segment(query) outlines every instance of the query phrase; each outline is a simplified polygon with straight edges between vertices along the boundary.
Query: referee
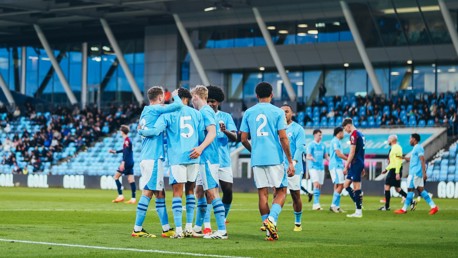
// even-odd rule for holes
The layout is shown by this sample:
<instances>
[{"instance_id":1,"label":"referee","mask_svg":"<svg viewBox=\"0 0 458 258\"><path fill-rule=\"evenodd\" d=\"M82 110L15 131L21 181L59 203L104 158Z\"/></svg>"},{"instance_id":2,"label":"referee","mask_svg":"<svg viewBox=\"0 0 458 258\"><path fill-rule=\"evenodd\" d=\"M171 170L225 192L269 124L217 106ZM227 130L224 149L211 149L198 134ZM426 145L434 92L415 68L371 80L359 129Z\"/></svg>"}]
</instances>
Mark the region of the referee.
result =
<instances>
[{"instance_id":1,"label":"referee","mask_svg":"<svg viewBox=\"0 0 458 258\"><path fill-rule=\"evenodd\" d=\"M391 147L389 154L389 164L383 172L382 170L382 174L388 173L386 177L385 188L385 205L379 208L380 211L386 211L390 210L390 199L391 197L390 188L394 186L396 191L406 199L407 194L402 190L400 186L402 174L402 164L403 158L402 147L398 144L398 140L396 135L390 135L388 139L388 143Z\"/></svg>"}]
</instances>

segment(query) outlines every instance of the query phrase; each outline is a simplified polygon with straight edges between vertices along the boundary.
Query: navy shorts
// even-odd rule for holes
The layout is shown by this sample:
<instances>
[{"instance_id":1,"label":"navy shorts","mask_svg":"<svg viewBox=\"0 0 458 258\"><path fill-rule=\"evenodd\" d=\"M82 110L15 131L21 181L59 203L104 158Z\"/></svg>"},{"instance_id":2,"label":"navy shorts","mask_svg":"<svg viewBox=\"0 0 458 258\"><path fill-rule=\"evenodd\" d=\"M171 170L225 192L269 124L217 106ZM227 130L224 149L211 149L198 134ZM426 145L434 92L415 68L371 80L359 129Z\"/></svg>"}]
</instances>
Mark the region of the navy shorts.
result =
<instances>
[{"instance_id":1,"label":"navy shorts","mask_svg":"<svg viewBox=\"0 0 458 258\"><path fill-rule=\"evenodd\" d=\"M133 172L133 165L131 166L125 166L124 171L119 171L119 170L118 168L117 172L127 176L127 175L131 175L135 174Z\"/></svg>"},{"instance_id":2,"label":"navy shorts","mask_svg":"<svg viewBox=\"0 0 458 258\"><path fill-rule=\"evenodd\" d=\"M361 182L361 175L364 168L364 164L356 163L352 163L348 171L346 179L348 179L354 182Z\"/></svg>"}]
</instances>

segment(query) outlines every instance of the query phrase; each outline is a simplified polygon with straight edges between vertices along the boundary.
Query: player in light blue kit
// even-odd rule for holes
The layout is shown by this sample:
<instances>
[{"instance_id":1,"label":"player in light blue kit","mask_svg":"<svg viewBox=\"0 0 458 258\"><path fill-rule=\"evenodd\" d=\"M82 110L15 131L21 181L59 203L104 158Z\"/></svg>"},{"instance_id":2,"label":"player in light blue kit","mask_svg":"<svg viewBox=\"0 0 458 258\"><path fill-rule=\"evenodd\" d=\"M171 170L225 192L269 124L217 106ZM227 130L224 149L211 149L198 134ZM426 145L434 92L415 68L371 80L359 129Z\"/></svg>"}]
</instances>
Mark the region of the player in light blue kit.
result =
<instances>
[{"instance_id":1,"label":"player in light blue kit","mask_svg":"<svg viewBox=\"0 0 458 258\"><path fill-rule=\"evenodd\" d=\"M198 147L194 148L191 154L191 158L196 158L201 157L199 170L200 178L198 177L196 184L202 186L203 191L205 191L206 199L207 204L211 203L213 208L218 230L210 234L204 235L204 239L227 239L228 235L226 230L225 219L225 212L223 203L219 195L219 183L218 170L220 161L219 160L218 142L216 140L216 133L219 127L216 121L216 115L212 108L207 104L208 94L208 90L205 86L199 85L191 90L192 100L193 106L201 112L203 118L205 131L205 139ZM196 216L196 225L194 228L194 236L198 236L198 233L201 232L201 226L205 215L206 207L200 207ZM202 204L204 198L198 187L196 191L196 195L198 199L198 206Z\"/></svg>"},{"instance_id":2,"label":"player in light blue kit","mask_svg":"<svg viewBox=\"0 0 458 258\"><path fill-rule=\"evenodd\" d=\"M231 205L233 197L232 187L233 185L233 174L230 154L229 143L237 140L236 130L237 130L232 116L228 113L219 110L220 104L224 101L225 97L223 90L219 87L215 86L207 86L208 92L208 97L207 104L216 112L216 119L220 129L218 130L216 139L219 144L219 148L220 166L218 170L219 181L223 195L222 200L225 210L225 218L227 218ZM211 232L210 215L210 206L209 204L204 220L204 229L203 234Z\"/></svg>"},{"instance_id":3,"label":"player in light blue kit","mask_svg":"<svg viewBox=\"0 0 458 258\"><path fill-rule=\"evenodd\" d=\"M341 193L343 189L343 185L345 178L343 172L344 165L343 160L347 160L347 157L343 154L342 150L341 141L344 136L344 132L342 127L336 127L333 132L334 137L331 141L329 148L330 161L329 162L329 170L333 184L334 184L334 190L332 202L330 210L335 213L345 213L340 207L340 203Z\"/></svg>"},{"instance_id":4,"label":"player in light blue kit","mask_svg":"<svg viewBox=\"0 0 458 258\"><path fill-rule=\"evenodd\" d=\"M266 240L278 240L278 235L276 226L278 218L286 198L287 176L293 176L295 172L293 161L290 150L286 129L285 115L283 110L270 104L273 98L272 87L268 82L262 82L257 85L255 90L259 103L244 112L240 130L242 143L251 153L251 163L253 170L253 175L256 186L258 190L259 200L259 209L263 223L267 230ZM272 209L269 208L268 199L268 190L273 187L277 189L273 200ZM283 160L284 154L285 153L289 165L286 173L284 167ZM251 135L251 142L248 140Z\"/></svg>"},{"instance_id":5,"label":"player in light blue kit","mask_svg":"<svg viewBox=\"0 0 458 258\"><path fill-rule=\"evenodd\" d=\"M320 200L320 196L321 188L323 184L324 180L324 159L329 160L329 157L326 150L326 146L321 142L322 138L322 132L318 129L313 130L314 141L310 142L307 148L307 160L309 160L309 168L310 178L313 184L314 188L314 202L312 208L314 210L321 210Z\"/></svg>"},{"instance_id":6,"label":"player in light blue kit","mask_svg":"<svg viewBox=\"0 0 458 258\"><path fill-rule=\"evenodd\" d=\"M191 96L190 92L181 87L178 91L179 96L185 106L179 110L174 112L161 115L152 129L139 131L140 136L151 137L161 134L166 128L167 144L167 156L171 171L169 179L173 189L172 209L176 228L175 233L171 238L182 238L185 236L192 237L192 224L194 217L195 202L194 191L197 175L199 168L200 158L195 159L191 159L190 155L193 148L199 146L199 136L202 136L204 130L203 125L202 116L200 112L188 106ZM186 228L184 234L182 227L182 206L183 186L185 186L186 198Z\"/></svg>"},{"instance_id":7,"label":"player in light blue kit","mask_svg":"<svg viewBox=\"0 0 458 258\"><path fill-rule=\"evenodd\" d=\"M290 145L290 149L293 156L293 161L295 169L295 173L293 177L288 177L288 188L290 192L293 202L293 206L295 218L295 225L293 231L297 232L302 231L301 221L302 215L302 202L300 193L301 187L301 183L303 175L303 169L302 158L305 151L305 133L303 128L297 123L292 120L293 112L291 106L287 105L283 105L281 108L285 113L286 121L287 125L286 132ZM285 162L285 171L289 166L288 160L284 156Z\"/></svg>"},{"instance_id":8,"label":"player in light blue kit","mask_svg":"<svg viewBox=\"0 0 458 258\"><path fill-rule=\"evenodd\" d=\"M138 203L134 229L131 235L134 237L156 237L146 232L143 228L143 223L146 216L147 210L153 194L156 196L156 210L159 216L163 230L162 237L168 237L173 236L175 232L169 226L165 202L165 196L163 178L163 169L162 162L164 158L163 143L163 135L161 134L155 137L147 138L142 138L141 160L140 165L141 171L140 188L143 189L141 198ZM152 128L161 114L175 111L183 107L182 101L177 95L177 91L173 91L174 104L164 106L164 91L162 87L158 86L154 86L147 91L148 98L151 105L144 107L140 118L139 129L145 130L149 128Z\"/></svg>"},{"instance_id":9,"label":"player in light blue kit","mask_svg":"<svg viewBox=\"0 0 458 258\"><path fill-rule=\"evenodd\" d=\"M411 157L405 157L406 161L410 162L409 167L409 175L407 180L408 192L403 208L395 211L396 214L403 214L407 213L407 209L411 202L414 196L414 190L416 189L423 199L424 198L427 203L431 208L429 212L430 216L436 214L439 210L432 199L424 188L424 183L427 179L426 171L426 167L424 155L424 151L423 147L419 143L421 138L419 134L413 133L410 138L410 145L414 147L411 153Z\"/></svg>"}]
</instances>

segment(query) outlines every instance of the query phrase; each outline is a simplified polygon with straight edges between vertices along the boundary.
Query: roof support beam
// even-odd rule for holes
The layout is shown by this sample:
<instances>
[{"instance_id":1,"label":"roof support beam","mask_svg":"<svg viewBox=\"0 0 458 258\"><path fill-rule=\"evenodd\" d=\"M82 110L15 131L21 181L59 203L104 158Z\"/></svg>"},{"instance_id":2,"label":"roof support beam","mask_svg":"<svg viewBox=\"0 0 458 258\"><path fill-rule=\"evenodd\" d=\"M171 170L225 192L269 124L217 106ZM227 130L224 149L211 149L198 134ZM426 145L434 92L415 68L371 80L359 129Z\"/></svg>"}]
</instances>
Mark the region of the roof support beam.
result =
<instances>
[{"instance_id":1,"label":"roof support beam","mask_svg":"<svg viewBox=\"0 0 458 258\"><path fill-rule=\"evenodd\" d=\"M78 103L76 98L72 91L68 82L65 77L59 64L55 57L53 52L46 38L39 25L35 24L34 23L34 28L40 41L48 56L54 69L57 74L60 81L64 89L71 104L74 105Z\"/></svg>"},{"instance_id":2,"label":"roof support beam","mask_svg":"<svg viewBox=\"0 0 458 258\"><path fill-rule=\"evenodd\" d=\"M20 93L25 95L26 93L26 75L27 57L27 52L26 54L27 49L24 45L21 49L21 84Z\"/></svg>"},{"instance_id":3,"label":"roof support beam","mask_svg":"<svg viewBox=\"0 0 458 258\"><path fill-rule=\"evenodd\" d=\"M81 106L83 110L86 108L87 103L88 91L87 76L88 52L88 44L89 43L86 42L82 43L82 50L81 48L82 56L82 77L81 96Z\"/></svg>"},{"instance_id":4,"label":"roof support beam","mask_svg":"<svg viewBox=\"0 0 458 258\"><path fill-rule=\"evenodd\" d=\"M296 94L292 86L288 76L281 60L275 47L269 32L268 31L265 23L259 11L255 6L252 9L257 23L260 29L264 39L266 42L268 49L277 69L278 72L282 80L288 95L291 101L296 101ZM277 96L280 97L282 96Z\"/></svg>"},{"instance_id":5,"label":"roof support beam","mask_svg":"<svg viewBox=\"0 0 458 258\"><path fill-rule=\"evenodd\" d=\"M356 24L351 13L351 11L348 5L345 1L339 1L346 21L349 27L359 53L369 78L374 88L374 92L378 95L383 94L383 91L378 80L371 62L369 58L365 47L358 29Z\"/></svg>"},{"instance_id":6,"label":"roof support beam","mask_svg":"<svg viewBox=\"0 0 458 258\"><path fill-rule=\"evenodd\" d=\"M144 98L135 80L134 76L133 76L120 48L116 39L113 34L111 29L109 25L106 21L105 19L101 18L100 21L107 37L109 41L124 72L129 83L136 98L140 105L144 102Z\"/></svg>"},{"instance_id":7,"label":"roof support beam","mask_svg":"<svg viewBox=\"0 0 458 258\"><path fill-rule=\"evenodd\" d=\"M9 104L13 107L15 106L15 102L10 90L3 77L1 73L0 74L0 87L2 90Z\"/></svg>"},{"instance_id":8,"label":"roof support beam","mask_svg":"<svg viewBox=\"0 0 458 258\"><path fill-rule=\"evenodd\" d=\"M456 53L458 56L458 34L455 27L454 23L451 17L450 12L445 3L443 0L438 0L438 3L440 7L440 10L444 19L445 22L452 41Z\"/></svg>"},{"instance_id":9,"label":"roof support beam","mask_svg":"<svg viewBox=\"0 0 458 258\"><path fill-rule=\"evenodd\" d=\"M51 66L48 71L44 78L39 87L36 91L34 95L34 96L38 98L41 97L41 96L43 92L46 88L48 84L51 80L53 75L54 75L54 71L55 71L53 66ZM62 50L56 58L57 61L59 65L61 61L62 60L66 53L66 52Z\"/></svg>"},{"instance_id":10,"label":"roof support beam","mask_svg":"<svg viewBox=\"0 0 458 258\"><path fill-rule=\"evenodd\" d=\"M175 21L178 30L184 42L198 73L202 83L207 86L211 85L209 80L203 67L192 43L188 33L185 28L178 14L173 14L173 17Z\"/></svg>"}]
</instances>

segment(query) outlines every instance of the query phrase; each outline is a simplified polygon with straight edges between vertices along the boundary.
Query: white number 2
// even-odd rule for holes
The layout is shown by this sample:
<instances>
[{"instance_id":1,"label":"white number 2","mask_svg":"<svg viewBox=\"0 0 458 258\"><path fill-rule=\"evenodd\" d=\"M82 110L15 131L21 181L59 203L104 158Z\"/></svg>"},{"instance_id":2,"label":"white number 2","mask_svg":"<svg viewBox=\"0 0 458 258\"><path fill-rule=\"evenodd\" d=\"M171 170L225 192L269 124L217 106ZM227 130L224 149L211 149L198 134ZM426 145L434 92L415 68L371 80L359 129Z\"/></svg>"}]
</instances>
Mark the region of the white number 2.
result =
<instances>
[{"instance_id":1,"label":"white number 2","mask_svg":"<svg viewBox=\"0 0 458 258\"><path fill-rule=\"evenodd\" d=\"M186 133L182 132L180 135L185 138L189 138L193 135L194 131L193 127L188 123L185 122L187 121L191 121L191 116L184 116L180 117L180 129L188 129L188 132Z\"/></svg>"},{"instance_id":2,"label":"white number 2","mask_svg":"<svg viewBox=\"0 0 458 258\"><path fill-rule=\"evenodd\" d=\"M258 120L262 120L262 121L257 130L257 136L267 136L270 134L267 132L263 132L262 130L267 124L267 117L263 114L259 114L256 118L256 122L260 121Z\"/></svg>"}]
</instances>

